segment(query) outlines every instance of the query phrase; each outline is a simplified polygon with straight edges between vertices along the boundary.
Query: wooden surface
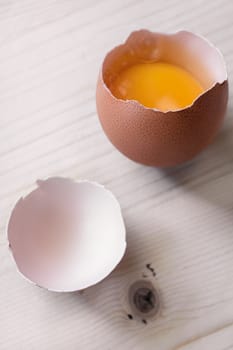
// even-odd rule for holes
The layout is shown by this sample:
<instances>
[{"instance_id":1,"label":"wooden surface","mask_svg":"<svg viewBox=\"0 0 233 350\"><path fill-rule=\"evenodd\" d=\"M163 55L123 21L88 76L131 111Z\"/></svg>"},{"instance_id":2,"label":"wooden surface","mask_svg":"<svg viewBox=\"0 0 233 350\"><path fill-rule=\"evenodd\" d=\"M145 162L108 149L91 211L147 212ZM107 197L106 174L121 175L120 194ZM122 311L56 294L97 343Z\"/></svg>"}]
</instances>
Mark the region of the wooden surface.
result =
<instances>
[{"instance_id":1,"label":"wooden surface","mask_svg":"<svg viewBox=\"0 0 233 350\"><path fill-rule=\"evenodd\" d=\"M233 350L233 120L233 105L231 92L226 121L222 130L214 143L194 161L179 168L164 171L135 164L116 151L102 132L95 110L95 86L99 68L106 52L125 39L133 29L146 28L157 31L192 30L207 37L222 50L227 63L230 86L233 78L233 2L229 0L158 1L120 0L56 0L0 0L0 226L0 350L49 350L53 349L86 350L132 350ZM58 294L45 291L29 284L18 275L7 248L6 225L10 210L18 198L33 187L36 179L55 175L66 176L76 179L83 178L97 181L107 186L119 198L127 227L128 247L126 256L118 268L103 282L79 294ZM127 314L131 311L126 298L129 284L140 278L143 272L149 272L144 266L150 262L156 271L156 277L148 275L160 292L162 307L159 317L145 325L139 320L129 320Z\"/></svg>"}]
</instances>

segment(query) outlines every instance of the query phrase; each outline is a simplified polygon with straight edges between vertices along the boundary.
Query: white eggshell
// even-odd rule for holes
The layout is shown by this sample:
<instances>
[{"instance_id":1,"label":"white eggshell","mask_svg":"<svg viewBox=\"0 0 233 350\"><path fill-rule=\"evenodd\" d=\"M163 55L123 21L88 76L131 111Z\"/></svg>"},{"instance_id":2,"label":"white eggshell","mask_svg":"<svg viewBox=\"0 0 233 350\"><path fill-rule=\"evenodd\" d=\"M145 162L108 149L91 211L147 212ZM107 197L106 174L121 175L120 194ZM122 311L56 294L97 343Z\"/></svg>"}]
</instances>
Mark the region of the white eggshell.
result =
<instances>
[{"instance_id":1,"label":"white eggshell","mask_svg":"<svg viewBox=\"0 0 233 350\"><path fill-rule=\"evenodd\" d=\"M96 183L85 181L75 182L71 180L62 178L51 178L45 181L38 181L38 187L24 198L18 201L11 215L8 227L8 236L10 248L19 271L27 279L42 287L54 291L74 291L83 289L97 283L107 276L121 260L126 249L125 228L119 204L113 194L102 186Z\"/></svg>"}]
</instances>

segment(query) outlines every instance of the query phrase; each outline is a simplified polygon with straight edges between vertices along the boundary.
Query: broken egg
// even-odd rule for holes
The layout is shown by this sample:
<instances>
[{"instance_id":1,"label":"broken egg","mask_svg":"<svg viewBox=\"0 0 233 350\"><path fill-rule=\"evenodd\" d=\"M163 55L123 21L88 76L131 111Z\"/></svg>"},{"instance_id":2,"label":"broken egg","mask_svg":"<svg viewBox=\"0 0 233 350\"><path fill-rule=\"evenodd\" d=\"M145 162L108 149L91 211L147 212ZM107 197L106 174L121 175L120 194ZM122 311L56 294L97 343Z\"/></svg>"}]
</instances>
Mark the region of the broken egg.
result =
<instances>
[{"instance_id":1,"label":"broken egg","mask_svg":"<svg viewBox=\"0 0 233 350\"><path fill-rule=\"evenodd\" d=\"M18 201L13 210L8 225L8 238L11 251L19 272L30 281L49 290L66 292L80 290L95 284L103 279L113 270L123 257L126 248L125 227L119 203L110 191L97 183L86 181L79 181L75 182L69 179L61 178L50 178L44 181L38 181L38 187L26 196Z\"/></svg>"},{"instance_id":2,"label":"broken egg","mask_svg":"<svg viewBox=\"0 0 233 350\"><path fill-rule=\"evenodd\" d=\"M116 47L106 55L99 76L96 93L97 112L104 131L115 147L132 160L148 165L163 167L173 166L190 160L205 148L213 140L221 125L226 111L228 96L228 85L226 67L220 51L202 37L190 32L182 31L172 34L153 33L146 30L139 30L131 34L124 44Z\"/></svg>"}]
</instances>

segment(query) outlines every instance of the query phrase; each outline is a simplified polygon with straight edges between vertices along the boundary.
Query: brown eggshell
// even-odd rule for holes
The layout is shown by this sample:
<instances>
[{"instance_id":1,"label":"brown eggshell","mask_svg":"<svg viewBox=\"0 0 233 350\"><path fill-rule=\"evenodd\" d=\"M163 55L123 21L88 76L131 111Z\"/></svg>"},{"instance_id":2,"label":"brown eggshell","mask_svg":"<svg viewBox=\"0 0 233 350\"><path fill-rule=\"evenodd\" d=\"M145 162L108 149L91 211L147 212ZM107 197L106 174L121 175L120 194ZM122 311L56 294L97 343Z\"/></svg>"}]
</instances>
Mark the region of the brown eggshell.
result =
<instances>
[{"instance_id":1,"label":"brown eggshell","mask_svg":"<svg viewBox=\"0 0 233 350\"><path fill-rule=\"evenodd\" d=\"M105 58L98 80L96 96L97 109L100 121L105 132L112 143L124 154L132 160L148 165L163 167L174 166L189 160L195 156L211 142L217 133L222 123L226 111L228 96L228 85L225 64L219 51L203 38L191 33L183 31L173 34L162 34L141 30L131 34L126 42L112 50ZM136 101L117 99L111 92L109 87L120 70L136 62L145 62L161 60L180 65L190 71L202 84L206 91L195 100L192 105L180 110L165 112L145 107Z\"/></svg>"}]
</instances>

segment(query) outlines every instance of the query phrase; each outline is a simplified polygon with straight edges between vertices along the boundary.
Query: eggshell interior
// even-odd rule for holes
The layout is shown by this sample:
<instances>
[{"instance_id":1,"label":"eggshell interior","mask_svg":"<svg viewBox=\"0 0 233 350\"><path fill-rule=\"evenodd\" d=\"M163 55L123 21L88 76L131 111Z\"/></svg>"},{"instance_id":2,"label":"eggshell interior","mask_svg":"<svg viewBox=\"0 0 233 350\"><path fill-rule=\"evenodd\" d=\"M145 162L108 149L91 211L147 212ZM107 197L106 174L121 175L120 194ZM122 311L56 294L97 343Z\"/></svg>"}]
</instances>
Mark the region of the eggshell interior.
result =
<instances>
[{"instance_id":1,"label":"eggshell interior","mask_svg":"<svg viewBox=\"0 0 233 350\"><path fill-rule=\"evenodd\" d=\"M20 199L13 210L8 227L8 237L11 250L19 271L28 279L38 285L54 291L73 291L82 289L97 283L109 274L120 261L126 248L125 233L125 228L119 204L112 193L99 184L86 181L73 182L72 180L59 178L52 178L45 181L39 181L36 189L24 198Z\"/></svg>"},{"instance_id":2,"label":"eggshell interior","mask_svg":"<svg viewBox=\"0 0 233 350\"><path fill-rule=\"evenodd\" d=\"M227 79L227 74L225 64L221 53L212 45L208 41L201 37L192 33L186 31L182 31L172 34L153 33L146 30L142 30L132 33L124 44L117 47L110 52L106 57L103 64L103 81L109 89L111 84L115 79L119 72L128 67L136 63L145 62L154 62L159 61L166 62L180 66L193 75L201 84L206 91L212 87L217 83L221 83Z\"/></svg>"}]
</instances>

